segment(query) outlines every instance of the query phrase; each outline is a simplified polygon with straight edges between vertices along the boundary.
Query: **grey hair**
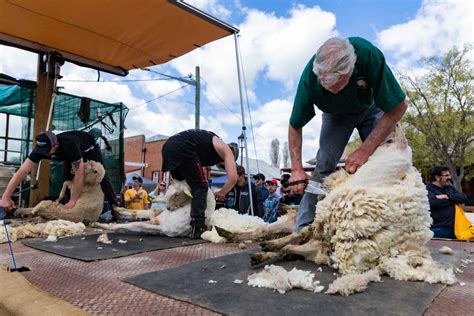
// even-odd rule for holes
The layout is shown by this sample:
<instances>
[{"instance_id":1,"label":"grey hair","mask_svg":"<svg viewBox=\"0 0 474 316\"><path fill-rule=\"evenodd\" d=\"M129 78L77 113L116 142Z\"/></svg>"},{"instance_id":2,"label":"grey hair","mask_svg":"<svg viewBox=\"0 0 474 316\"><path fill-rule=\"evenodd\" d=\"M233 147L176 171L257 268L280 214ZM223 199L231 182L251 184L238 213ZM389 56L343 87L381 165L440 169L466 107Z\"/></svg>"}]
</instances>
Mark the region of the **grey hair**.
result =
<instances>
[{"instance_id":1,"label":"grey hair","mask_svg":"<svg viewBox=\"0 0 474 316\"><path fill-rule=\"evenodd\" d=\"M335 37L327 40L318 50L313 65L313 71L318 77L321 84L325 87L330 87L336 83L340 78L342 76L352 73L357 58L355 52L354 48L351 44L348 39Z\"/></svg>"}]
</instances>

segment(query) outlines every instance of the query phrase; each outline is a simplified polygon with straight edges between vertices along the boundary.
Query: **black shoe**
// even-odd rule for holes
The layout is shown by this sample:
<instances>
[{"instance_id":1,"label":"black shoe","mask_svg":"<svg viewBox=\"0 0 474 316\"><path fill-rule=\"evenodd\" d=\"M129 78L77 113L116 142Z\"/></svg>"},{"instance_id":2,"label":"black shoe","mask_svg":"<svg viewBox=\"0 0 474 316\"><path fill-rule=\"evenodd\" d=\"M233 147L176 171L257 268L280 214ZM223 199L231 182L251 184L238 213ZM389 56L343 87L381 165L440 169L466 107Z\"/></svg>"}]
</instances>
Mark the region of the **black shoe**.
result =
<instances>
[{"instance_id":1,"label":"black shoe","mask_svg":"<svg viewBox=\"0 0 474 316\"><path fill-rule=\"evenodd\" d=\"M200 239L203 232L207 231L207 229L205 225L194 225L196 226L192 226L192 231L190 237L192 239Z\"/></svg>"}]
</instances>

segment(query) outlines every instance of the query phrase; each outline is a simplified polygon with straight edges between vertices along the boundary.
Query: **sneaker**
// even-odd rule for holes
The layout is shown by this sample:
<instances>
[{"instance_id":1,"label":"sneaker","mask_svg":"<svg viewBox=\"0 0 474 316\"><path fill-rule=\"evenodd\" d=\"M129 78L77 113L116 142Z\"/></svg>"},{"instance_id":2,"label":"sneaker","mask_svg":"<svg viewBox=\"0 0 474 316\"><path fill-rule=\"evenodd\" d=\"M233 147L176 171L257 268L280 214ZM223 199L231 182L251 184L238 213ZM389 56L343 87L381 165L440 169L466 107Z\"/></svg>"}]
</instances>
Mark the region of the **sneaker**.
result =
<instances>
[{"instance_id":1,"label":"sneaker","mask_svg":"<svg viewBox=\"0 0 474 316\"><path fill-rule=\"evenodd\" d=\"M192 239L200 239L203 232L207 231L207 229L205 225L194 225L196 226L192 226L192 231L190 237Z\"/></svg>"}]
</instances>

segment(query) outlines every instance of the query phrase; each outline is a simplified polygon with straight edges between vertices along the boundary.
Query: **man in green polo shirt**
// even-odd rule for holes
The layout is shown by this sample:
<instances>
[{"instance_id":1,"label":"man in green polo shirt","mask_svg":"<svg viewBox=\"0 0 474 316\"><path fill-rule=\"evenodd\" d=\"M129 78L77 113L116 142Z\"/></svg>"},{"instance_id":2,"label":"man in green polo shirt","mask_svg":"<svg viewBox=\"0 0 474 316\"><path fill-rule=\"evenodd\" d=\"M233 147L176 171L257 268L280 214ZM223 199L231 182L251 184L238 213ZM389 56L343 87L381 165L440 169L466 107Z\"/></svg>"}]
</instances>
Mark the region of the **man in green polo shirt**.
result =
<instances>
[{"instance_id":1,"label":"man in green polo shirt","mask_svg":"<svg viewBox=\"0 0 474 316\"><path fill-rule=\"evenodd\" d=\"M317 162L313 180L321 183L325 177L334 172L353 131L356 127L363 142L346 160L346 170L353 174L388 136L407 109L404 93L385 61L385 57L379 49L365 39L358 37L347 38L331 38L324 43L310 60L304 70L300 79L289 124L289 146L292 168L290 183L308 178L302 167L302 129L315 115L314 104L323 112L320 139L320 146L316 156ZM299 230L314 221L317 196L306 192L300 204L295 230ZM291 186L292 193L304 193L304 183Z\"/></svg>"}]
</instances>

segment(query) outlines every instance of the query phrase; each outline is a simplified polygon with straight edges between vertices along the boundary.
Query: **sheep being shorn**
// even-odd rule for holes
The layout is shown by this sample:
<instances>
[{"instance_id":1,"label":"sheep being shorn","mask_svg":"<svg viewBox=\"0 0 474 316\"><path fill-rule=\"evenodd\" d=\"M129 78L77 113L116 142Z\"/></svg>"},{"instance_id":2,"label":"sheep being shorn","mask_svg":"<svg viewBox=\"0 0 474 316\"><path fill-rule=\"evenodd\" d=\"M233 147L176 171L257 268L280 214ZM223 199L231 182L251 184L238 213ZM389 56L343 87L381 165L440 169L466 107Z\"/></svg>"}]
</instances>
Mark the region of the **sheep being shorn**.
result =
<instances>
[{"instance_id":1,"label":"sheep being shorn","mask_svg":"<svg viewBox=\"0 0 474 316\"><path fill-rule=\"evenodd\" d=\"M80 222L91 223L97 221L103 208L104 194L101 188L100 184L105 174L104 166L98 162L92 161L86 161L84 164L84 183L80 194L75 206L69 209L59 202L46 200L42 201L32 208L18 209L14 215L19 217L26 216L39 216L46 219L62 219L74 222ZM65 181L61 190L60 199L64 194L67 187L72 191L74 190L73 181Z\"/></svg>"},{"instance_id":2,"label":"sheep being shorn","mask_svg":"<svg viewBox=\"0 0 474 316\"><path fill-rule=\"evenodd\" d=\"M95 223L94 226L104 228L112 231L139 232L153 234L165 235L169 237L185 236L190 234L191 230L191 197L190 189L185 181L174 181L167 190L166 195L167 209L162 211L156 216L145 222L135 222L119 224L105 224ZM207 199L207 207L205 211L206 223L209 227L209 221L216 205L214 195L210 190L208 190Z\"/></svg>"},{"instance_id":3,"label":"sheep being shorn","mask_svg":"<svg viewBox=\"0 0 474 316\"><path fill-rule=\"evenodd\" d=\"M252 264L258 264L268 259L290 253L303 255L307 259L319 264L328 264L337 269L343 276L347 275L344 282L338 282L337 292L346 295L355 292L340 285L351 283L350 278L375 269L380 274L387 273L390 277L400 280L435 282L450 284L456 282L452 269L444 267L433 261L426 244L433 235L429 228L432 222L430 215L426 189L418 172L412 165L411 152L401 129L397 128L394 142L381 145L361 168L354 175L349 175L343 170L338 171L327 177L324 184L329 192L327 196L317 204L316 216L312 226L305 228L299 233L294 233L281 239L262 243L263 249L270 252L252 255ZM307 243L300 245L287 245L293 240L301 236L311 237ZM369 273L370 280L375 280L373 273Z\"/></svg>"}]
</instances>

